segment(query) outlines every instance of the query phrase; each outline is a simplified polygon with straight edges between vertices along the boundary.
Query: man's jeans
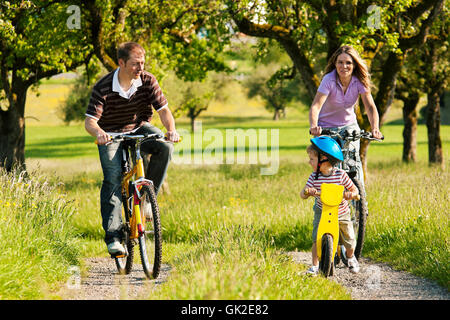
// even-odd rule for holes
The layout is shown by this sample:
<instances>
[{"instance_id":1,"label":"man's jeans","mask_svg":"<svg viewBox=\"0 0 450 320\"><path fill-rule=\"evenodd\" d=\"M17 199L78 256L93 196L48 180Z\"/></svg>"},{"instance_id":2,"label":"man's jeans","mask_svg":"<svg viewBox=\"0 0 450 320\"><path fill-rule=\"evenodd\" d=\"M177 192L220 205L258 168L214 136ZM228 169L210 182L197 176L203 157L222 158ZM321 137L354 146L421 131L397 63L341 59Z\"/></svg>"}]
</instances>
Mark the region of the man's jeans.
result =
<instances>
[{"instance_id":1,"label":"man's jeans","mask_svg":"<svg viewBox=\"0 0 450 320\"><path fill-rule=\"evenodd\" d=\"M102 225L105 232L105 241L108 245L111 241L120 240L121 236L122 214L121 189L121 174L122 148L119 142L115 142L108 145L98 145L100 160L104 177L100 194L101 205ZM173 149L172 144L159 141L151 141L149 140L141 144L141 150L143 158L147 154L151 154L150 161L146 170L146 178L152 180L157 194L165 177ZM145 132L152 133L163 133L159 129L146 123L134 133L141 134Z\"/></svg>"}]
</instances>

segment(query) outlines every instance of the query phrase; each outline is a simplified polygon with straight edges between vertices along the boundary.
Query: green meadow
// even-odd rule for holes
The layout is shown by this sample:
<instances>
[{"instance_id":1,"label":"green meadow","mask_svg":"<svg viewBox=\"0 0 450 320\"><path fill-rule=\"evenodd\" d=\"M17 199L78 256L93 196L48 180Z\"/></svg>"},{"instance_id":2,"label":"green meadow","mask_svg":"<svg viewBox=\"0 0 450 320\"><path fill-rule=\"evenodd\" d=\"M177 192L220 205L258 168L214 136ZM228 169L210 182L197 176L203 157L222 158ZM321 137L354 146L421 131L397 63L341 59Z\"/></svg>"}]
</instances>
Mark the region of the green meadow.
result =
<instances>
[{"instance_id":1,"label":"green meadow","mask_svg":"<svg viewBox=\"0 0 450 320\"><path fill-rule=\"evenodd\" d=\"M311 246L312 218L312 200L303 200L298 196L311 170L307 162L305 150L309 142L306 106L288 109L287 118L274 122L258 100L247 100L241 91L231 105L214 104L200 117L202 132L194 135L188 134L189 122L182 118L177 120L179 130L185 132L182 142L175 147L182 160L171 163L167 178L169 190L158 195L163 229L163 262L172 266L169 280L148 295L148 299L350 299L349 292L334 282L320 277L310 278L302 274L309 266L293 263L285 253L291 251L309 251ZM57 115L58 103L70 89L66 83L44 83L39 90L42 94L36 98L31 91L27 104L26 157L30 175L3 174L0 183L1 200L0 205L0 239L7 250L0 260L0 299L58 299L58 290L70 275L67 271L73 265L83 266L83 257L108 256L104 245L99 206L99 195L102 178L96 147L82 123L62 124ZM382 143L371 143L368 156L368 177L366 183L370 212L363 255L438 282L449 289L449 217L448 212L450 176L447 159L445 169L428 166L426 127L420 124L418 135L418 163L406 164L401 162L402 138L401 109L397 106L391 111L390 120L382 129L385 139ZM254 129L259 138L267 131L267 139L258 140L267 144L266 162L262 161L260 144L256 149L249 139L236 143L234 160L227 164L195 162L196 154L210 147L213 157L222 149L214 147L214 140L207 134L213 132L218 137L226 137L227 131L240 129L245 133ZM442 125L441 132L446 160L450 144L450 125ZM262 170L267 167L276 151L279 161L275 175L261 175ZM271 130L277 131L278 141L274 144L270 139ZM243 164L237 163L240 156L246 159ZM256 156L257 164L248 164Z\"/></svg>"}]
</instances>

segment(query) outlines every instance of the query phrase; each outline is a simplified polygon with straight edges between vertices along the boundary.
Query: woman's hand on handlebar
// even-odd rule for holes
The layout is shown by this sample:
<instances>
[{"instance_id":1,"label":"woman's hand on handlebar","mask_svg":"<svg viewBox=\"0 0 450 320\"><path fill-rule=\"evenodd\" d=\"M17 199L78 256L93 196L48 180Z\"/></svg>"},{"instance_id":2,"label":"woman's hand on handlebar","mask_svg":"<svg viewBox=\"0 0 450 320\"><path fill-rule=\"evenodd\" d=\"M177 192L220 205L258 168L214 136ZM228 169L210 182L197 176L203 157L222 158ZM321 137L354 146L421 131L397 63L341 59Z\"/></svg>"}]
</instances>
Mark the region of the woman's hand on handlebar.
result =
<instances>
[{"instance_id":1,"label":"woman's hand on handlebar","mask_svg":"<svg viewBox=\"0 0 450 320\"><path fill-rule=\"evenodd\" d=\"M381 140L385 138L383 136L379 129L373 129L371 133L372 133L373 138Z\"/></svg>"},{"instance_id":2,"label":"woman's hand on handlebar","mask_svg":"<svg viewBox=\"0 0 450 320\"><path fill-rule=\"evenodd\" d=\"M315 127L310 127L309 131L311 135L318 136L322 133L322 128L319 126L313 126Z\"/></svg>"}]
</instances>

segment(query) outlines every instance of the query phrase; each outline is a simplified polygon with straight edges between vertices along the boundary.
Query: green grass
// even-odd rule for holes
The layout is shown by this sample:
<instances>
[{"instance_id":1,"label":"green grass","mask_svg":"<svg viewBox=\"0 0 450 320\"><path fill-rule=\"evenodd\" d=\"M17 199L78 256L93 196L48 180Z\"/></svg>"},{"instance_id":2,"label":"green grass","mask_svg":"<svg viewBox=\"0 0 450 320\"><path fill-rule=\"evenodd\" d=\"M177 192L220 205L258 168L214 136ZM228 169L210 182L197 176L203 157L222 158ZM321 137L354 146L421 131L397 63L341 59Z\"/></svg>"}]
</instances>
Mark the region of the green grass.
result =
<instances>
[{"instance_id":1,"label":"green grass","mask_svg":"<svg viewBox=\"0 0 450 320\"><path fill-rule=\"evenodd\" d=\"M450 234L448 208L450 188L448 184L450 177L449 171L425 167L421 165L400 165L395 169L378 169L376 175L370 180L369 207L371 214L369 218L365 251L367 255L377 260L386 261L398 269L410 271L414 273L437 281L446 288L450 288L450 249L449 244Z\"/></svg>"},{"instance_id":2,"label":"green grass","mask_svg":"<svg viewBox=\"0 0 450 320\"><path fill-rule=\"evenodd\" d=\"M306 266L293 263L283 252L299 250L309 251L311 246L312 218L312 202L299 199L298 193L310 172L304 151L309 143L307 112L303 109L288 111L288 118L278 122L271 121L271 115L263 110L257 100L243 101L241 92L235 98L248 108L215 104L201 117L203 130L218 129L223 138L228 130L242 130L279 129L279 169L275 175L264 176L260 174L266 164L195 165L171 163L168 174L170 192L159 195L164 238L162 262L171 264L170 280L149 295L150 299L349 299L348 293L337 284L320 277L308 278L301 275ZM0 260L0 298L36 299L51 296L55 285L63 285L68 276L67 267L79 263L81 257L107 256L100 219L99 196L102 177L96 146L81 124L61 125L55 116L55 103L52 94L63 93L54 82L43 85L52 92L43 96L26 110L31 115L42 105L49 106L48 121L27 120L26 141L27 166L39 172L38 177L46 176L49 182L41 191L15 187L14 176L3 176L0 191L4 197L0 209L0 216L5 222L0 225L0 239L8 249ZM418 163L408 165L401 163L402 125L395 121L381 129L387 139L382 143L371 143L369 150L369 175L366 183L370 211L364 255L431 279L449 289L449 218L445 207L448 202L449 182L448 159L445 169L428 167L426 127L418 125ZM211 141L198 134L187 135L177 149L187 148L189 152L199 149L195 142L201 141L200 149L211 145ZM441 126L445 160L449 157L450 126ZM245 141L235 151L249 157L255 150ZM18 217L31 213L35 203L41 203L39 214L28 215L24 227ZM189 130L189 122L185 119L177 119L177 128ZM69 203L64 212L50 210L52 206L61 208L60 203ZM11 210L13 199L22 206ZM402 113L394 108L393 119ZM15 244L12 239L18 235L20 242ZM41 215L51 222L42 223ZM11 204L6 208L4 198ZM77 249L72 252L74 242Z\"/></svg>"},{"instance_id":3,"label":"green grass","mask_svg":"<svg viewBox=\"0 0 450 320\"><path fill-rule=\"evenodd\" d=\"M51 297L51 291L57 289L60 281L66 280L68 268L79 265L79 253L77 249L80 241L75 235L74 230L69 221L74 209L73 205L57 187L51 184L39 175L32 175L31 178L19 173L6 174L2 172L0 179L0 239L2 251L0 258L0 299L39 299Z\"/></svg>"}]
</instances>

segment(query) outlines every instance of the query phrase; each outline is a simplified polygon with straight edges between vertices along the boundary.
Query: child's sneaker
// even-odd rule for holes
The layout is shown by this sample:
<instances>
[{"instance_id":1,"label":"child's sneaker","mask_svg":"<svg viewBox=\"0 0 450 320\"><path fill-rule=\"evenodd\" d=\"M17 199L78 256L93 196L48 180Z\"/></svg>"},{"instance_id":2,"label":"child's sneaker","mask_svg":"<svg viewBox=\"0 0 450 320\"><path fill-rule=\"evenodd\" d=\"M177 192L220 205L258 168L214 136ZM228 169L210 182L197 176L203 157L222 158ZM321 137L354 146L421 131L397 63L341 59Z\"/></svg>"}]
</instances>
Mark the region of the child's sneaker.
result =
<instances>
[{"instance_id":1,"label":"child's sneaker","mask_svg":"<svg viewBox=\"0 0 450 320\"><path fill-rule=\"evenodd\" d=\"M354 273L358 273L360 269L359 264L355 256L354 255L350 258L348 258L348 265L350 272Z\"/></svg>"},{"instance_id":2,"label":"child's sneaker","mask_svg":"<svg viewBox=\"0 0 450 320\"><path fill-rule=\"evenodd\" d=\"M317 275L319 271L319 267L314 265L310 267L306 272L307 275L315 276Z\"/></svg>"}]
</instances>

